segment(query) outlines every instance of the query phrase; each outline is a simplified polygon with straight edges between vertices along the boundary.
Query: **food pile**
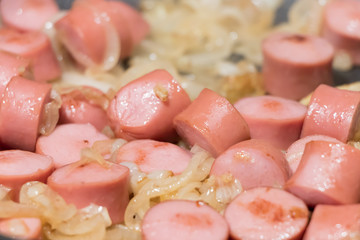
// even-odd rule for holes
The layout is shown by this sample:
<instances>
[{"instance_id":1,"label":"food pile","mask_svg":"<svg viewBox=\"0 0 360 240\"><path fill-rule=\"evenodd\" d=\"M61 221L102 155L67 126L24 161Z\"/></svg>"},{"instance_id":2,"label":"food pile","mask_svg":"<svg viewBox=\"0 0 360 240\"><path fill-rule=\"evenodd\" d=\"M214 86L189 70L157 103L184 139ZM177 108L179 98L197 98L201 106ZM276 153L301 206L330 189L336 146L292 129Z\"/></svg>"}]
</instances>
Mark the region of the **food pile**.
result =
<instances>
[{"instance_id":1,"label":"food pile","mask_svg":"<svg viewBox=\"0 0 360 240\"><path fill-rule=\"evenodd\" d=\"M215 239L360 239L360 100L359 83L333 87L333 70L346 71L360 64L360 2L356 0L297 0L289 10L288 21L274 25L276 12L283 2L279 0L210 0L206 1L176 0L141 0L139 11L120 1L90 0L75 0L70 10L61 11L54 0L1 0L0 63L0 233L14 238L69 240L83 239L106 240Z\"/></svg>"}]
</instances>

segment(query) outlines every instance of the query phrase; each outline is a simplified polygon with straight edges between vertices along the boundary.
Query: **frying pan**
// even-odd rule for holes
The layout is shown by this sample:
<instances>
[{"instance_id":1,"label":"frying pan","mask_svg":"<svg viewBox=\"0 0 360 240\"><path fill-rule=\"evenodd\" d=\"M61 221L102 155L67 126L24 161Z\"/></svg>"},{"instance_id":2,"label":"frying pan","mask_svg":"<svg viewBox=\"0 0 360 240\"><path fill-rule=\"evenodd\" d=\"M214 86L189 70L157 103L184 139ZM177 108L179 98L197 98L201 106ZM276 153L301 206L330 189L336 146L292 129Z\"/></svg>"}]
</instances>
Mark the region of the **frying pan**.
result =
<instances>
[{"instance_id":1,"label":"frying pan","mask_svg":"<svg viewBox=\"0 0 360 240\"><path fill-rule=\"evenodd\" d=\"M337 85L354 82L356 81L360 81L360 68L356 67L349 71L345 72L333 71L334 76L334 80L336 85ZM276 14L275 23L275 24L283 22L287 20L287 13L292 4L295 0L284 0L284 1L283 5L279 8ZM74 0L57 0L58 3L61 9L68 9L70 8L73 1ZM136 7L139 1L140 0L123 0L123 1L128 3L133 6ZM0 240L14 240L14 238L8 238L4 236L0 235Z\"/></svg>"}]
</instances>

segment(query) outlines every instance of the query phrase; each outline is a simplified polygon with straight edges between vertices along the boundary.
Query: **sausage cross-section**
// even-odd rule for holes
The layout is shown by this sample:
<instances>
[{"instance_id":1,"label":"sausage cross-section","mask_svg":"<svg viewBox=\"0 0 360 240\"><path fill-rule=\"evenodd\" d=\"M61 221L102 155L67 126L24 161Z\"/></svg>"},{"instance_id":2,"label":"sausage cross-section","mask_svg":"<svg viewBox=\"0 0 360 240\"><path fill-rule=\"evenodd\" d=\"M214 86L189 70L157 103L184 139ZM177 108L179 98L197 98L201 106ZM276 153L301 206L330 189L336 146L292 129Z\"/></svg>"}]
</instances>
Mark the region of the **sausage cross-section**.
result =
<instances>
[{"instance_id":1,"label":"sausage cross-section","mask_svg":"<svg viewBox=\"0 0 360 240\"><path fill-rule=\"evenodd\" d=\"M185 200L171 200L162 202L151 208L145 215L141 227L143 240L166 240L170 238L174 240L184 240L182 239L193 240L203 239L212 240L228 240L229 228L224 218L217 212L205 203Z\"/></svg>"},{"instance_id":2,"label":"sausage cross-section","mask_svg":"<svg viewBox=\"0 0 360 240\"><path fill-rule=\"evenodd\" d=\"M54 160L55 167L58 168L63 166L80 160L81 156L81 150L87 147L91 147L95 141L107 140L109 138L98 131L93 125L89 124L64 124L56 127L54 131L50 135L46 136L40 136L36 144L36 152L45 155L51 156Z\"/></svg>"},{"instance_id":3,"label":"sausage cross-section","mask_svg":"<svg viewBox=\"0 0 360 240\"><path fill-rule=\"evenodd\" d=\"M22 31L40 31L44 27L45 23L53 17L59 10L59 9L55 0L1 0L0 7L1 17L5 25Z\"/></svg>"},{"instance_id":4,"label":"sausage cross-section","mask_svg":"<svg viewBox=\"0 0 360 240\"><path fill-rule=\"evenodd\" d=\"M295 141L299 139L303 123L307 109L304 105L292 100L274 96L258 96L256 97L249 97L238 100L234 105L236 109L240 112L249 126L251 138L256 139L263 139L269 141L275 146L281 149L286 149Z\"/></svg>"},{"instance_id":5,"label":"sausage cross-section","mask_svg":"<svg viewBox=\"0 0 360 240\"><path fill-rule=\"evenodd\" d=\"M37 81L44 82L56 79L61 76L61 69L58 61L53 50L49 39L44 33L40 32L28 32L22 33L12 29L6 28L0 28L0 50L14 54L28 59L30 63L30 67L32 71L33 79Z\"/></svg>"},{"instance_id":6,"label":"sausage cross-section","mask_svg":"<svg viewBox=\"0 0 360 240\"><path fill-rule=\"evenodd\" d=\"M116 159L118 163L125 162L132 162L136 164L142 172L149 173L158 170L170 170L175 174L179 174L184 171L191 159L191 154L186 150L181 148L174 144L166 142L162 142L147 139L143 140L136 140L129 142L120 148L118 151Z\"/></svg>"}]
</instances>

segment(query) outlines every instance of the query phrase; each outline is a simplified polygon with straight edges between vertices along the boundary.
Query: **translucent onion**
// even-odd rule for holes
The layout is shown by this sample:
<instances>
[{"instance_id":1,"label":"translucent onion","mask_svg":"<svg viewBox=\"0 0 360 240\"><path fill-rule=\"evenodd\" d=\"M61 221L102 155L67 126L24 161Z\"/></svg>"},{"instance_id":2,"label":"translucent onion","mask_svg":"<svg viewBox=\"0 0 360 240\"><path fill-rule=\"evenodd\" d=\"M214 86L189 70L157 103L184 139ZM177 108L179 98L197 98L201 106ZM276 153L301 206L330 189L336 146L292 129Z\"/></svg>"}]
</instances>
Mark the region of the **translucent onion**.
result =
<instances>
[{"instance_id":1,"label":"translucent onion","mask_svg":"<svg viewBox=\"0 0 360 240\"><path fill-rule=\"evenodd\" d=\"M28 182L21 187L20 194L20 203L34 208L40 212L43 219L47 222L55 229L61 223L70 219L76 214L77 210L74 205L68 205L62 197L61 197L44 183L36 182Z\"/></svg>"},{"instance_id":2,"label":"translucent onion","mask_svg":"<svg viewBox=\"0 0 360 240\"><path fill-rule=\"evenodd\" d=\"M51 133L55 128L58 122L59 118L59 110L61 106L61 99L59 94L53 89L51 92L50 98L51 100L47 103L45 104L44 109L42 113L42 120L40 121L39 130L38 130L41 135L47 135Z\"/></svg>"},{"instance_id":3,"label":"translucent onion","mask_svg":"<svg viewBox=\"0 0 360 240\"><path fill-rule=\"evenodd\" d=\"M141 240L141 233L138 231L137 231L130 229L124 225L118 224L119 225L114 225L111 227L107 229L105 239L108 240Z\"/></svg>"},{"instance_id":4,"label":"translucent onion","mask_svg":"<svg viewBox=\"0 0 360 240\"><path fill-rule=\"evenodd\" d=\"M182 174L170 177L163 179L155 179L148 181L130 201L125 212L125 225L131 229L135 229L136 230L140 228L140 223L147 210L151 207L153 203L152 200L161 196L170 194L185 186L191 182L204 180L208 175L210 171L212 164L214 160L207 152L204 151L195 153L190 162L188 166Z\"/></svg>"},{"instance_id":5,"label":"translucent onion","mask_svg":"<svg viewBox=\"0 0 360 240\"><path fill-rule=\"evenodd\" d=\"M1 184L0 185L0 201L5 200L9 200L10 197L9 194L11 191L11 189Z\"/></svg>"}]
</instances>

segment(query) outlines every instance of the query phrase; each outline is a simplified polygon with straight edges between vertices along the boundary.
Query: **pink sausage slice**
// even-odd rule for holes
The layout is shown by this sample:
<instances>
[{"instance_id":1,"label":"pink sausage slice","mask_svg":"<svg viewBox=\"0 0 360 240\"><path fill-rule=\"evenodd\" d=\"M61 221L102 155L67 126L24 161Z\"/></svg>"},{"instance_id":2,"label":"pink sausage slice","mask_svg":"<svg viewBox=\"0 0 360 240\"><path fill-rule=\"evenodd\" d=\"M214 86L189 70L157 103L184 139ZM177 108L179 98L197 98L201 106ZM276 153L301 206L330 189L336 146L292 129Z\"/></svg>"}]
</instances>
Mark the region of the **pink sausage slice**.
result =
<instances>
[{"instance_id":1,"label":"pink sausage slice","mask_svg":"<svg viewBox=\"0 0 360 240\"><path fill-rule=\"evenodd\" d=\"M111 49L113 44L120 44L120 58L123 59L130 56L135 45L144 38L148 31L143 25L147 26L146 22L142 19L141 15L134 10L124 4L111 1L77 1L67 15L58 21L55 26L61 40L66 47L77 62L86 67L102 66L108 53ZM135 21L134 24L138 23L133 30L129 28L133 27L131 21ZM132 31L137 32L136 39L132 36ZM111 33L115 33L117 39L112 39ZM117 41L116 43L111 41ZM118 59L114 59L116 62Z\"/></svg>"},{"instance_id":2,"label":"pink sausage slice","mask_svg":"<svg viewBox=\"0 0 360 240\"><path fill-rule=\"evenodd\" d=\"M106 98L105 94L98 90L91 87L83 86L82 88L76 89L61 95L62 105L61 103L59 123L61 124L68 123L89 123L96 127L99 132L103 130L105 126L109 125L109 121L106 112L102 103L107 103L108 99Z\"/></svg>"},{"instance_id":3,"label":"pink sausage slice","mask_svg":"<svg viewBox=\"0 0 360 240\"><path fill-rule=\"evenodd\" d=\"M42 224L40 219L36 218L10 218L8 219L4 219L0 220L0 233L4 235L18 239L19 238L25 240L37 240L41 239Z\"/></svg>"},{"instance_id":4,"label":"pink sausage slice","mask_svg":"<svg viewBox=\"0 0 360 240\"><path fill-rule=\"evenodd\" d=\"M331 142L340 143L340 141L334 138L328 136L322 135L311 135L300 139L294 142L287 150L285 155L286 159L289 164L291 171L291 175L296 171L303 155L304 150L306 144L312 141L327 141Z\"/></svg>"},{"instance_id":5,"label":"pink sausage slice","mask_svg":"<svg viewBox=\"0 0 360 240\"><path fill-rule=\"evenodd\" d=\"M301 137L317 134L327 135L328 136L333 137L343 142L353 139L359 127L358 120L360 116L360 92L339 89L324 85L321 85L316 89L311 98L307 114L304 121Z\"/></svg>"},{"instance_id":6,"label":"pink sausage slice","mask_svg":"<svg viewBox=\"0 0 360 240\"><path fill-rule=\"evenodd\" d=\"M151 139L164 141L176 139L176 134L173 125L173 118L191 103L189 96L187 94L168 72L164 70L155 70L127 84L118 91L115 97L111 102L107 113L116 136L122 138L129 140L136 139Z\"/></svg>"},{"instance_id":7,"label":"pink sausage slice","mask_svg":"<svg viewBox=\"0 0 360 240\"><path fill-rule=\"evenodd\" d=\"M269 141L275 146L281 149L286 149L295 141L299 138L307 109L305 106L295 101L273 96L260 96L256 97L251 97L238 100L234 105L236 109L240 112L249 126L251 138L258 139L263 139Z\"/></svg>"},{"instance_id":8,"label":"pink sausage slice","mask_svg":"<svg viewBox=\"0 0 360 240\"><path fill-rule=\"evenodd\" d=\"M310 223L308 227L304 236L303 240L311 240L326 239L330 240L345 239L360 239L360 204L346 205L335 206L333 205L324 205L318 204L315 208L312 215Z\"/></svg>"},{"instance_id":9,"label":"pink sausage slice","mask_svg":"<svg viewBox=\"0 0 360 240\"><path fill-rule=\"evenodd\" d=\"M356 0L337 0L335 1L331 1L326 5L324 13L324 21L322 32L323 37L329 41L337 50L344 50L349 53L352 58L353 63L360 65L360 26L359 22L360 14L360 2Z\"/></svg>"},{"instance_id":10,"label":"pink sausage slice","mask_svg":"<svg viewBox=\"0 0 360 240\"><path fill-rule=\"evenodd\" d=\"M0 184L1 184L12 189L12 196L15 201L19 201L19 193L21 186L27 182L32 181L39 181L45 183L49 175L53 172L54 166L52 158L50 157L30 152L18 150L9 150L7 151L0 151Z\"/></svg>"},{"instance_id":11,"label":"pink sausage slice","mask_svg":"<svg viewBox=\"0 0 360 240\"><path fill-rule=\"evenodd\" d=\"M141 42L149 32L150 28L147 22L143 18L140 13L127 4L119 1L101 1L95 0L91 1L87 0L80 0L82 1L77 1L73 4L73 8L76 7L92 7L97 14L101 14L106 13L110 17L111 21L118 32L121 45L121 53L120 58L122 59L126 58L130 56L133 50L133 48Z\"/></svg>"},{"instance_id":12,"label":"pink sausage slice","mask_svg":"<svg viewBox=\"0 0 360 240\"><path fill-rule=\"evenodd\" d=\"M285 189L302 199L310 206L314 206L317 204L345 204L358 203L360 200L360 150L346 144L322 141L313 141L306 144L303 156L297 170L285 185Z\"/></svg>"},{"instance_id":13,"label":"pink sausage slice","mask_svg":"<svg viewBox=\"0 0 360 240\"><path fill-rule=\"evenodd\" d=\"M263 66L263 75L265 88L269 94L291 99L298 100L310 93L320 84L332 84L332 63L334 52L332 45L325 40L315 36L292 34L280 33L276 33L265 39L262 45L262 51L264 59Z\"/></svg>"},{"instance_id":14,"label":"pink sausage slice","mask_svg":"<svg viewBox=\"0 0 360 240\"><path fill-rule=\"evenodd\" d=\"M5 90L7 84L8 84L12 77L16 76L20 76L28 74L29 69L29 62L27 59L11 54L10 54L0 51L0 96L2 95Z\"/></svg>"},{"instance_id":15,"label":"pink sausage slice","mask_svg":"<svg viewBox=\"0 0 360 240\"><path fill-rule=\"evenodd\" d=\"M0 10L2 19L5 25L23 31L40 31L44 27L45 23L59 11L56 1L52 0L2 0L0 4Z\"/></svg>"},{"instance_id":16,"label":"pink sausage slice","mask_svg":"<svg viewBox=\"0 0 360 240\"><path fill-rule=\"evenodd\" d=\"M117 159L116 157L118 163L125 162L132 162L138 165L139 169L144 172L147 173L158 170L170 170L175 174L179 174L183 172L189 163L191 158L191 154L187 151L181 148L176 145L170 143L151 140L135 140L126 144L120 148L117 154Z\"/></svg>"},{"instance_id":17,"label":"pink sausage slice","mask_svg":"<svg viewBox=\"0 0 360 240\"><path fill-rule=\"evenodd\" d=\"M256 187L263 187L267 186L272 187L282 187L289 178L289 168L287 163L281 150L262 140L251 139L253 140L247 140L234 145L217 157L212 167L210 174L220 176L229 173L231 173L237 180L238 178L244 190Z\"/></svg>"},{"instance_id":18,"label":"pink sausage slice","mask_svg":"<svg viewBox=\"0 0 360 240\"><path fill-rule=\"evenodd\" d=\"M129 200L128 190L129 182L129 169L126 167L108 162L107 166L102 166L97 163L90 163L83 165L70 164L54 171L52 175L48 179L48 185L63 197L68 204L72 203L78 208L83 208L93 203L107 208L109 214L113 224L121 223L124 219L125 209Z\"/></svg>"},{"instance_id":19,"label":"pink sausage slice","mask_svg":"<svg viewBox=\"0 0 360 240\"><path fill-rule=\"evenodd\" d=\"M43 33L39 32L34 32L22 33L12 29L6 28L2 28L0 31L0 50L14 54L26 58L30 61L30 67L31 67L34 80L42 82L52 80L59 77L61 74L61 69L58 61L52 48L50 41L47 36Z\"/></svg>"},{"instance_id":20,"label":"pink sausage slice","mask_svg":"<svg viewBox=\"0 0 360 240\"><path fill-rule=\"evenodd\" d=\"M33 81L20 77L13 77L7 86L3 95L0 105L0 136L2 144L9 148L16 148L30 151L34 151L36 142L39 135L39 128L44 118L44 111L45 105L51 101L50 95L51 91L51 86L52 85Z\"/></svg>"},{"instance_id":21,"label":"pink sausage slice","mask_svg":"<svg viewBox=\"0 0 360 240\"><path fill-rule=\"evenodd\" d=\"M150 27L149 25L138 11L137 11L129 5L124 2L118 1L109 1L109 5L111 9L116 9L119 15L123 16L125 22L128 26L132 40L134 45L138 45L145 37L149 32L150 31Z\"/></svg>"},{"instance_id":22,"label":"pink sausage slice","mask_svg":"<svg viewBox=\"0 0 360 240\"><path fill-rule=\"evenodd\" d=\"M229 228L224 218L216 211L204 203L184 200L171 200L169 201L162 202L153 207L145 214L141 227L143 240L168 240L166 239L181 240L185 239L190 240L206 239L209 240L228 240Z\"/></svg>"},{"instance_id":23,"label":"pink sausage slice","mask_svg":"<svg viewBox=\"0 0 360 240\"><path fill-rule=\"evenodd\" d=\"M250 138L248 125L238 111L224 98L213 91L205 88L194 101L182 112L175 117L174 122L175 128L179 135L191 145L197 144L209 152L215 157L216 157L232 145L236 143Z\"/></svg>"},{"instance_id":24,"label":"pink sausage slice","mask_svg":"<svg viewBox=\"0 0 360 240\"><path fill-rule=\"evenodd\" d=\"M57 31L58 36L60 40L77 62L86 67L92 67L96 65L101 65L105 56L105 46L107 46L106 34L105 31L104 24L96 24L94 20L95 19L94 12L91 8L77 7L78 8L71 9L65 16L55 23L54 27Z\"/></svg>"},{"instance_id":25,"label":"pink sausage slice","mask_svg":"<svg viewBox=\"0 0 360 240\"><path fill-rule=\"evenodd\" d=\"M63 166L80 160L81 156L81 150L87 147L91 147L94 142L109 139L105 135L99 132L95 127L90 124L66 124L57 126L51 134L47 136L40 136L36 144L36 152L44 155L51 156L54 160L55 167L58 168Z\"/></svg>"},{"instance_id":26,"label":"pink sausage slice","mask_svg":"<svg viewBox=\"0 0 360 240\"><path fill-rule=\"evenodd\" d=\"M272 188L255 188L239 194L227 207L224 215L230 227L230 234L233 240L250 239L298 239L300 240L308 222L309 212L304 202L296 197L280 189Z\"/></svg>"}]
</instances>

